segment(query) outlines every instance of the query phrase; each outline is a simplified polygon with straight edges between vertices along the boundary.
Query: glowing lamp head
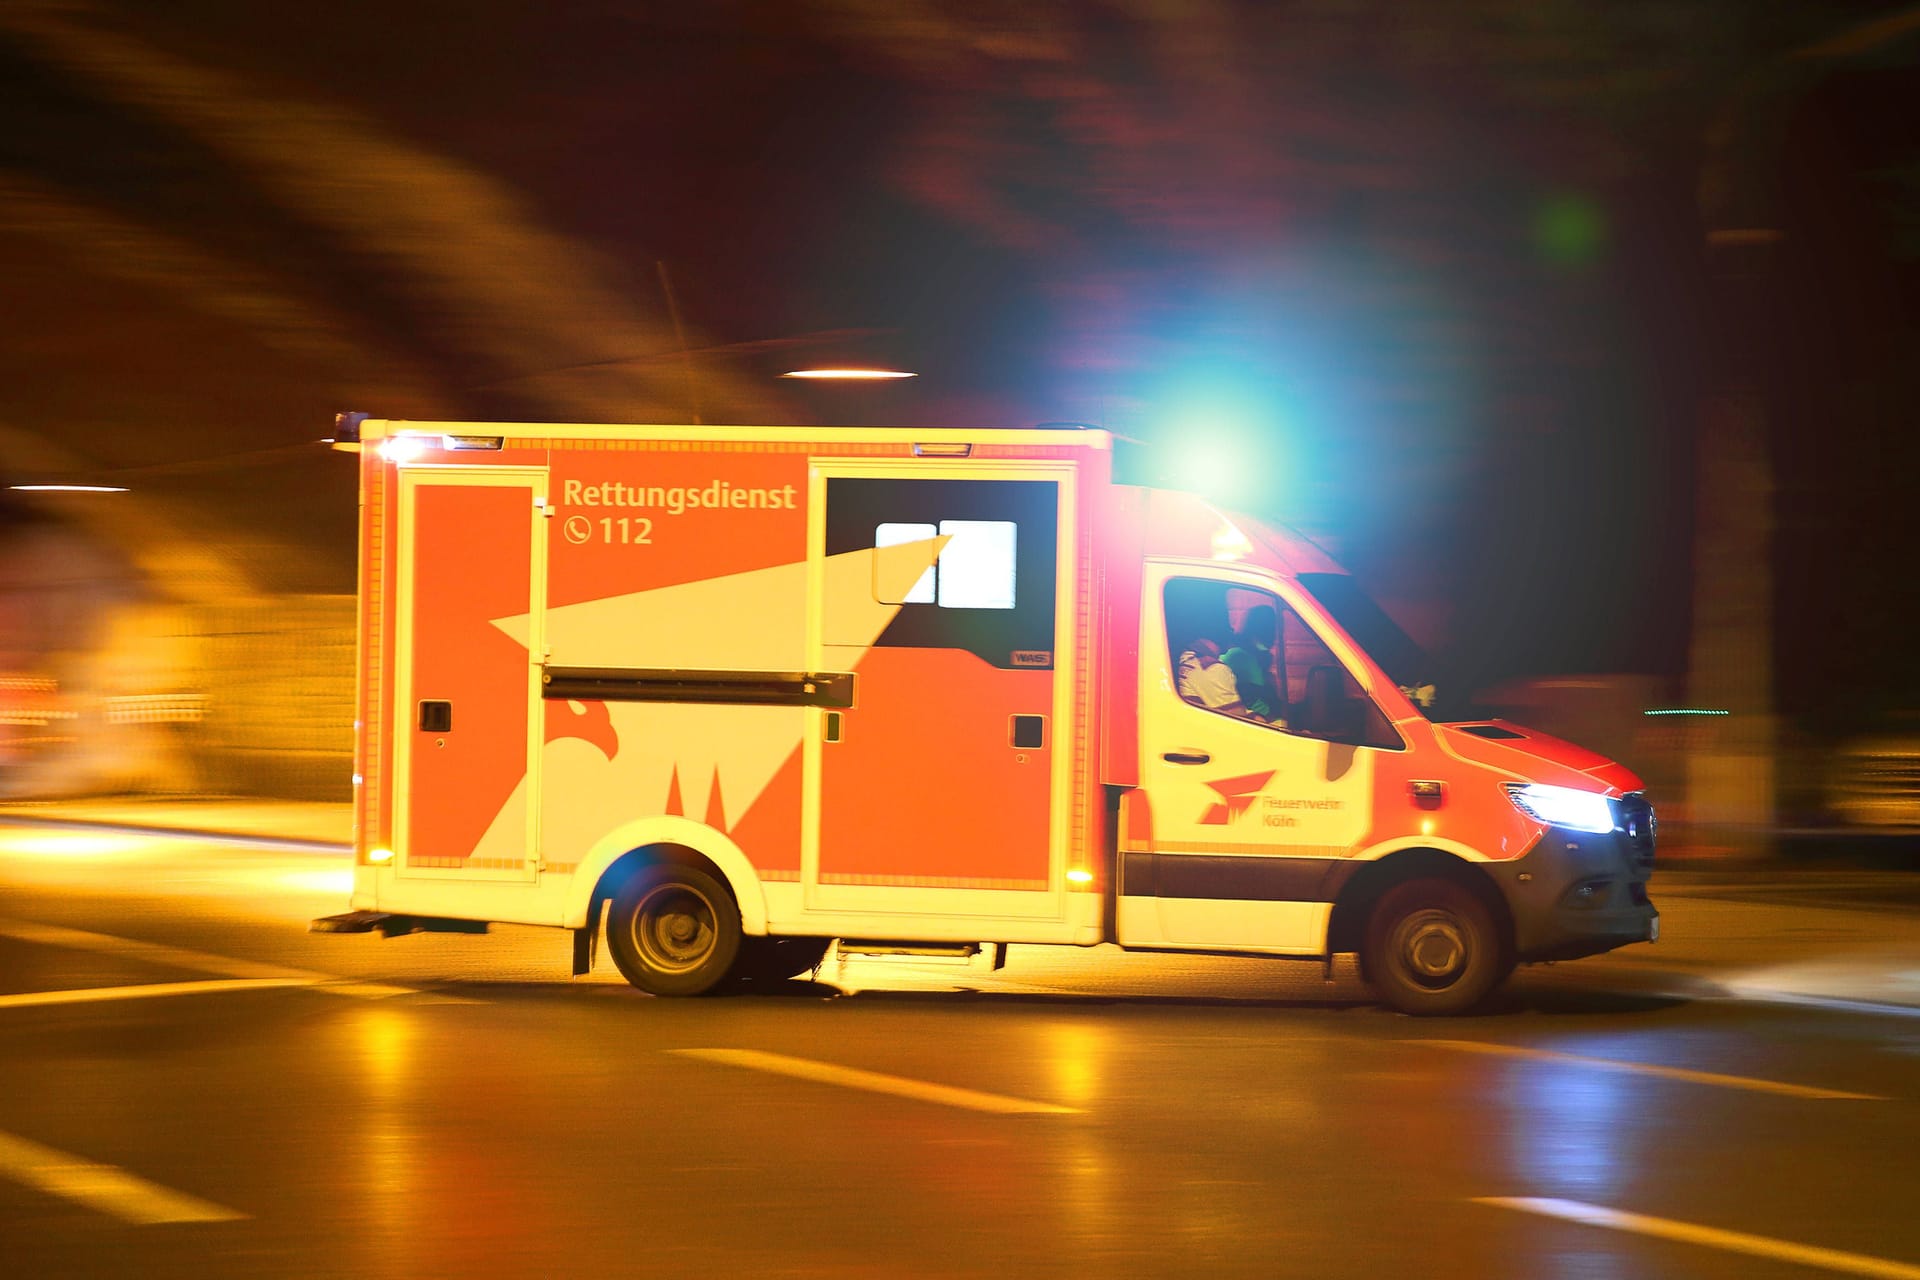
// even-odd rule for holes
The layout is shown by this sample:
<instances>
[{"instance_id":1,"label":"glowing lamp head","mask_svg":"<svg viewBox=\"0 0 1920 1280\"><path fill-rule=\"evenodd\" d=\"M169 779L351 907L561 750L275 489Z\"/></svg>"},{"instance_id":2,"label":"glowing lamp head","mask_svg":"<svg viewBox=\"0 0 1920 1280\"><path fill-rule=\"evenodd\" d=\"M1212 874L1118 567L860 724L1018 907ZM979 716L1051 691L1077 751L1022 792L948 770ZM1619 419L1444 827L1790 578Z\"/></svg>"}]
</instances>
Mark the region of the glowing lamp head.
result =
<instances>
[{"instance_id":1,"label":"glowing lamp head","mask_svg":"<svg viewBox=\"0 0 1920 1280\"><path fill-rule=\"evenodd\" d=\"M1514 806L1540 823L1592 834L1605 834L1614 831L1617 821L1612 804L1606 795L1560 786L1511 782L1504 785Z\"/></svg>"},{"instance_id":2,"label":"glowing lamp head","mask_svg":"<svg viewBox=\"0 0 1920 1280\"><path fill-rule=\"evenodd\" d=\"M1230 521L1225 519L1211 537L1213 560L1227 562L1239 561L1253 554L1255 549L1251 540Z\"/></svg>"},{"instance_id":3,"label":"glowing lamp head","mask_svg":"<svg viewBox=\"0 0 1920 1280\"><path fill-rule=\"evenodd\" d=\"M834 368L820 368L790 371L780 376L788 378L828 381L879 381L905 379L917 376L914 372L874 368L838 367Z\"/></svg>"},{"instance_id":4,"label":"glowing lamp head","mask_svg":"<svg viewBox=\"0 0 1920 1280\"><path fill-rule=\"evenodd\" d=\"M395 856L394 851L384 847L371 850L366 854L366 862L371 865L384 865L392 862Z\"/></svg>"}]
</instances>

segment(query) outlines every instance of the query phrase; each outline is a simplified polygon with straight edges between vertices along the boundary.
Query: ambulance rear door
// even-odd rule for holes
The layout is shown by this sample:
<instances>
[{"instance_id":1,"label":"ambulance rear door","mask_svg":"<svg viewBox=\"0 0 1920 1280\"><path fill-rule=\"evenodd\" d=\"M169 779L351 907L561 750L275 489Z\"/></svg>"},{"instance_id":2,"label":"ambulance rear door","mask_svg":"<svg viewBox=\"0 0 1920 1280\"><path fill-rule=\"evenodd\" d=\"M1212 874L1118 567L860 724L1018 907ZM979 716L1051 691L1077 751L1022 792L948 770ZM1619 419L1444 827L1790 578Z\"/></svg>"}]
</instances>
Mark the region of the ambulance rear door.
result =
<instances>
[{"instance_id":1,"label":"ambulance rear door","mask_svg":"<svg viewBox=\"0 0 1920 1280\"><path fill-rule=\"evenodd\" d=\"M520 467L405 466L398 470L395 732L393 736L395 868L398 875L423 879L532 881L538 871L533 814L523 798L540 765L541 700L537 660L545 568L545 469ZM510 796L512 813L500 812L497 801Z\"/></svg>"}]
</instances>

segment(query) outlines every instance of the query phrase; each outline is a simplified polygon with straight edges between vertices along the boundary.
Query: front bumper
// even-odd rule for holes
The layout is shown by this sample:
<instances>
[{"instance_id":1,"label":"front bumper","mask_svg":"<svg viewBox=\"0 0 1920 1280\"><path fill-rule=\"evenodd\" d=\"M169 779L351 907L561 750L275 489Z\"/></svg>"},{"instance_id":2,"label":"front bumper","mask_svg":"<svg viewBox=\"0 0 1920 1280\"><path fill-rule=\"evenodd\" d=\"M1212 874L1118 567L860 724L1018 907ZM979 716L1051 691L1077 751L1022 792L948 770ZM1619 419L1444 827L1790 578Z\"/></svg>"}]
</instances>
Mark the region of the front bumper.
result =
<instances>
[{"instance_id":1,"label":"front bumper","mask_svg":"<svg viewBox=\"0 0 1920 1280\"><path fill-rule=\"evenodd\" d=\"M1487 864L1506 901L1514 926L1515 959L1522 963L1576 958L1658 938L1659 914L1647 892L1653 857L1650 813L1644 828L1596 834L1549 827L1526 855L1511 862Z\"/></svg>"}]
</instances>

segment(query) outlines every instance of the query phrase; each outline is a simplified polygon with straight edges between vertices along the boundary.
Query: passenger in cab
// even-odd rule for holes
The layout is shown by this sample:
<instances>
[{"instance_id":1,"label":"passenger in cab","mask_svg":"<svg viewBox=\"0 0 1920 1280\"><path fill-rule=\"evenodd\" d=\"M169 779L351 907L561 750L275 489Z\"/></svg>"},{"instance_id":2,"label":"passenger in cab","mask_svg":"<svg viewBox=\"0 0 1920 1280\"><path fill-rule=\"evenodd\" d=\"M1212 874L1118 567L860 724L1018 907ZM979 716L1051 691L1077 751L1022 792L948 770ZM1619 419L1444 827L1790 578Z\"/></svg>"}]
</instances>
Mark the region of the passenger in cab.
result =
<instances>
[{"instance_id":1,"label":"passenger in cab","mask_svg":"<svg viewBox=\"0 0 1920 1280\"><path fill-rule=\"evenodd\" d=\"M1218 644L1207 636L1197 636L1188 648L1180 654L1178 666L1178 692L1186 701L1208 709L1235 715L1245 715L1245 709L1241 701L1233 672L1221 659Z\"/></svg>"}]
</instances>

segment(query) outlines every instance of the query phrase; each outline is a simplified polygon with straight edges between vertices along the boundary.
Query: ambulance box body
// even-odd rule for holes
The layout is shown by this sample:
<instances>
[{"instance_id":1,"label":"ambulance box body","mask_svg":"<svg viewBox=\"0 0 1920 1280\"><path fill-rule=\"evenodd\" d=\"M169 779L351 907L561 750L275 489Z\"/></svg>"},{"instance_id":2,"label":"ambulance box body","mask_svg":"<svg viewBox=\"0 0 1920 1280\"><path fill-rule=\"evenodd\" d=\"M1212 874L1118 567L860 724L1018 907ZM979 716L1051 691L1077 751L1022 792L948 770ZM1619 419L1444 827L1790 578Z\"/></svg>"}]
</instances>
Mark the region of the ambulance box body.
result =
<instances>
[{"instance_id":1,"label":"ambulance box body","mask_svg":"<svg viewBox=\"0 0 1920 1280\"><path fill-rule=\"evenodd\" d=\"M829 948L933 951L1048 943L1322 958L1354 950L1382 998L1410 1012L1453 1012L1475 1005L1517 962L1569 958L1652 938L1653 815L1632 772L1580 748L1503 722L1433 723L1414 700L1416 650L1331 559L1298 535L1221 511L1195 495L1114 484L1106 432L411 423L345 418L342 443L361 452L361 564L354 910L316 928L397 932L509 922L574 930L578 972L603 937L629 980L662 995L806 972Z\"/></svg>"}]
</instances>

